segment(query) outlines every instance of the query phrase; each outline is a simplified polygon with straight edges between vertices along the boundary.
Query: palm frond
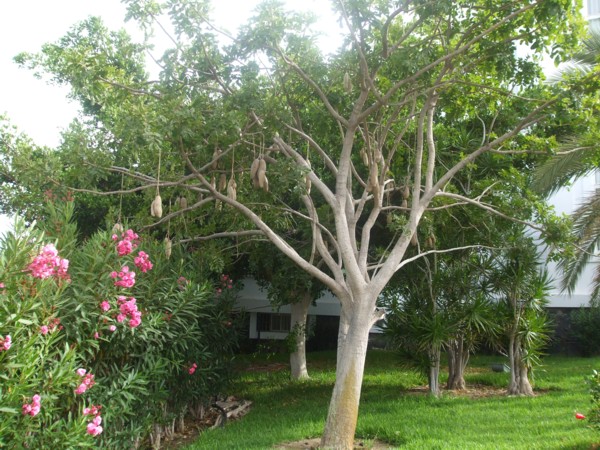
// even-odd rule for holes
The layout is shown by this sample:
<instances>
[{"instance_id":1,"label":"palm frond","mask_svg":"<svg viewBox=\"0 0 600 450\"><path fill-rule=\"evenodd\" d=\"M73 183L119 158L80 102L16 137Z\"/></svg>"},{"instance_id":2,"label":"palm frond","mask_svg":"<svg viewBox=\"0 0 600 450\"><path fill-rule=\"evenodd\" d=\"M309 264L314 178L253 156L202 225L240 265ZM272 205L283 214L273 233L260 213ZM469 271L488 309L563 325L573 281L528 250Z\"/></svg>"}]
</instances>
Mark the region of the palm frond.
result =
<instances>
[{"instance_id":1,"label":"palm frond","mask_svg":"<svg viewBox=\"0 0 600 450\"><path fill-rule=\"evenodd\" d=\"M593 65L587 62L586 59L573 59L562 64L551 74L550 74L546 80L546 83L553 85L565 80L565 78L578 74L585 75L592 71Z\"/></svg>"},{"instance_id":2,"label":"palm frond","mask_svg":"<svg viewBox=\"0 0 600 450\"><path fill-rule=\"evenodd\" d=\"M600 189L597 189L592 195L588 196L583 204L579 206L573 214L574 231L578 238L577 246L574 257L570 259L561 261L558 266L563 270L564 274L562 281L563 289L570 293L572 292L584 269L593 254L600 243Z\"/></svg>"},{"instance_id":3,"label":"palm frond","mask_svg":"<svg viewBox=\"0 0 600 450\"><path fill-rule=\"evenodd\" d=\"M572 179L584 176L591 172L597 168L595 164L590 164L590 154L594 151L599 151L597 145L588 146L578 138L567 138L560 146L558 150L559 154L555 155L539 167L534 174L534 179L531 186L534 191L545 195L549 195L555 192L561 187L566 185Z\"/></svg>"},{"instance_id":4,"label":"palm frond","mask_svg":"<svg viewBox=\"0 0 600 450\"><path fill-rule=\"evenodd\" d=\"M600 306L600 265L598 265L595 270L594 276L592 280L593 289L590 298L590 305L596 307Z\"/></svg>"},{"instance_id":5,"label":"palm frond","mask_svg":"<svg viewBox=\"0 0 600 450\"><path fill-rule=\"evenodd\" d=\"M558 70L545 81L550 84L555 84L563 80L567 77L577 74L585 75L590 72L598 61L600 54L600 28L595 27L591 27L589 31L589 36L583 42L584 50L575 54L571 60L566 62L560 66Z\"/></svg>"}]
</instances>

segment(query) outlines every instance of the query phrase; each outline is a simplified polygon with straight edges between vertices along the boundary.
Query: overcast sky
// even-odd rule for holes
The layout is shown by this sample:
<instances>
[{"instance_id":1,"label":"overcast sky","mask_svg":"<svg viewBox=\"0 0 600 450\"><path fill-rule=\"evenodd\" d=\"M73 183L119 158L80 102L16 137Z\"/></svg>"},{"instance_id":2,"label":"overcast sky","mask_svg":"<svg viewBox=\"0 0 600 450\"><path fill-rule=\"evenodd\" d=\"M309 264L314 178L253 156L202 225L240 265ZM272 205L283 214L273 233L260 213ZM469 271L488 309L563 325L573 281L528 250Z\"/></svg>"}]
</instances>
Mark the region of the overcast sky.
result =
<instances>
[{"instance_id":1,"label":"overcast sky","mask_svg":"<svg viewBox=\"0 0 600 450\"><path fill-rule=\"evenodd\" d=\"M14 56L21 52L38 52L44 43L57 41L74 24L92 15L101 17L110 29L125 28L135 34L135 24L124 22L125 6L118 0L3 0L0 6L0 115L7 115L12 124L32 138L37 144L55 147L60 143L60 132L65 129L77 113L78 105L67 100L68 88L49 85L44 81L34 78L30 72L17 66L13 61ZM249 17L260 0L214 0L214 22L232 32ZM326 51L332 51L338 27L330 11L329 2L322 0L284 0L289 9L317 12L320 19L319 28L326 35L322 40L322 46L328 47ZM7 228L8 218L0 216L0 233Z\"/></svg>"}]
</instances>

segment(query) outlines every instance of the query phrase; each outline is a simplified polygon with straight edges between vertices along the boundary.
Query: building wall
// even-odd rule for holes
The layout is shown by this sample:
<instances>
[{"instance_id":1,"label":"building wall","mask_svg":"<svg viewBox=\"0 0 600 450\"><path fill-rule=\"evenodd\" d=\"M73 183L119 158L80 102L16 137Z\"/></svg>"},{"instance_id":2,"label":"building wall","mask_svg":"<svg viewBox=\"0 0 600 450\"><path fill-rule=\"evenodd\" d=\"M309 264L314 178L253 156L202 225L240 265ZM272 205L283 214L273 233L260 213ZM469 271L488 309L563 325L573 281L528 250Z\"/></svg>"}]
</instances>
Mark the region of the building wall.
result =
<instances>
[{"instance_id":1,"label":"building wall","mask_svg":"<svg viewBox=\"0 0 600 450\"><path fill-rule=\"evenodd\" d=\"M560 281L563 275L556 262L548 261L547 266L550 274L554 281L554 286L550 294L550 302L548 306L552 308L575 308L589 305L589 298L594 273L598 263L598 259L594 258L590 264L586 267L572 293L561 292ZM570 215L582 202L586 197L596 189L597 183L600 179L599 174L595 173L575 181L570 187L562 188L550 198L549 202L553 205L557 213Z\"/></svg>"}]
</instances>

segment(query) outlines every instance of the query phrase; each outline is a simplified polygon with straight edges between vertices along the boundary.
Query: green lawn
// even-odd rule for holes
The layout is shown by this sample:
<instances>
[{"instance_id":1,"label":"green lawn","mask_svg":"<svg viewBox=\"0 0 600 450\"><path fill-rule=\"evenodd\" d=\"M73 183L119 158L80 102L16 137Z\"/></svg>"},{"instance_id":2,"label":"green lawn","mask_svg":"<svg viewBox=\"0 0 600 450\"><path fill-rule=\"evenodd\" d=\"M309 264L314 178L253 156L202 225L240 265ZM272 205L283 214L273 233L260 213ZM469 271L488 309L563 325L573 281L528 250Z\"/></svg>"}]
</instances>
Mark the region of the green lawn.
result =
<instances>
[{"instance_id":1,"label":"green lawn","mask_svg":"<svg viewBox=\"0 0 600 450\"><path fill-rule=\"evenodd\" d=\"M503 361L498 357L477 357L472 360L467 378L467 384L483 387L477 393L488 392L487 396L457 396L445 393L441 399L432 399L424 393L425 379L401 368L391 352L371 351L368 356L361 401L357 436L368 439L375 438L390 443L390 448L417 449L588 449L600 441L600 433L587 427L587 422L574 419L575 411L586 413L590 405L588 388L584 381L594 368L600 368L600 358L547 357L535 375L535 388L538 394L535 398L509 398L499 392L489 392L507 385L508 374L491 372L489 364ZM254 402L252 409L244 418L221 429L204 432L189 449L267 449L278 443L319 436L322 431L334 379L334 355L328 352L308 355L311 381L290 383L288 370L268 372L247 372L247 364L280 362L286 360L252 361L240 365L240 375L229 393Z\"/></svg>"}]
</instances>

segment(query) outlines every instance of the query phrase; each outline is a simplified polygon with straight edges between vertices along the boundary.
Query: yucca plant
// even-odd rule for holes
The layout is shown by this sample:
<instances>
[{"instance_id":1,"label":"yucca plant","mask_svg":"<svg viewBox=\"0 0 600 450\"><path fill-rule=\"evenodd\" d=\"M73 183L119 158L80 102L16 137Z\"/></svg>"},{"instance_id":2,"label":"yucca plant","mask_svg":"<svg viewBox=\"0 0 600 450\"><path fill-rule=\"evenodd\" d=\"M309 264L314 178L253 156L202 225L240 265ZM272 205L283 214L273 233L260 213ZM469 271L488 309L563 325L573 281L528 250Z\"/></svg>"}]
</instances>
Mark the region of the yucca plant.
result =
<instances>
[{"instance_id":1,"label":"yucca plant","mask_svg":"<svg viewBox=\"0 0 600 450\"><path fill-rule=\"evenodd\" d=\"M524 235L518 228L512 238L507 241L510 245L507 249L496 256L496 272L492 283L497 290L497 312L502 321L505 340L504 344L509 358L511 373L508 389L508 395L534 395L530 380L533 367L540 364L540 359L544 348L550 337L550 325L544 309L551 286L551 281L546 270L541 270L537 248L532 239Z\"/></svg>"}]
</instances>

